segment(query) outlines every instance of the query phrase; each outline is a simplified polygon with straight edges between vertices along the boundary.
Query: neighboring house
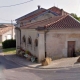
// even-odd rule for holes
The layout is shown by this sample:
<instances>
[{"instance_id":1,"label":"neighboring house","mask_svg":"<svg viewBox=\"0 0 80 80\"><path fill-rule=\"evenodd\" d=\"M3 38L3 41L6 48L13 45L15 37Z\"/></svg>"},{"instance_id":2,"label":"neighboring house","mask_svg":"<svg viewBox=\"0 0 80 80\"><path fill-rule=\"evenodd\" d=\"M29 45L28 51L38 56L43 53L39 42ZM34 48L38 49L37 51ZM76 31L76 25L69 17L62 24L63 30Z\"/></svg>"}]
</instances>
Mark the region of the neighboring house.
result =
<instances>
[{"instance_id":1,"label":"neighboring house","mask_svg":"<svg viewBox=\"0 0 80 80\"><path fill-rule=\"evenodd\" d=\"M15 32L14 27L15 29L14 25L8 24L3 24L5 23L1 24L0 25L0 42L2 42L6 40L14 38L13 39L15 38Z\"/></svg>"},{"instance_id":2,"label":"neighboring house","mask_svg":"<svg viewBox=\"0 0 80 80\"><path fill-rule=\"evenodd\" d=\"M16 48L18 53L18 47L22 47L23 49L28 50L35 56L37 57L39 62L43 60L46 56L49 57L53 58L51 59L56 59L64 57L72 57L76 55L74 54L76 50L80 49L80 22L79 22L66 12L64 10L54 7L51 8L47 10L42 8L37 7L40 8L32 13L30 16L29 14L27 15L17 19L16 22L17 20L16 33ZM29 17L32 16L34 12L35 15L35 13L37 11L42 11L40 10L44 10L43 12L36 16L34 15L34 17ZM25 42L23 39L25 36Z\"/></svg>"}]
</instances>

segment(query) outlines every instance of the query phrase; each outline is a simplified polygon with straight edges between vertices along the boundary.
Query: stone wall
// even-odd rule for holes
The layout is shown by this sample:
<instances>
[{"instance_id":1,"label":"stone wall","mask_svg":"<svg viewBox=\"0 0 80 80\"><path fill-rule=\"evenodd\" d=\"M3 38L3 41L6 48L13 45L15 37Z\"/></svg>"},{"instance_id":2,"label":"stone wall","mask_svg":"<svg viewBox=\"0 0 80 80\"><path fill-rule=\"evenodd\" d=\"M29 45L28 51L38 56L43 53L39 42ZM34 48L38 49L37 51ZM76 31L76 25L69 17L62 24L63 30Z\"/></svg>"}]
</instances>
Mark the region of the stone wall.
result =
<instances>
[{"instance_id":1,"label":"stone wall","mask_svg":"<svg viewBox=\"0 0 80 80\"><path fill-rule=\"evenodd\" d=\"M34 56L38 56L38 47L35 46L35 39L38 39L38 32L36 30L32 29L33 30L29 29L21 29L21 45L25 50L29 50ZM32 44L31 45L28 43L28 39L30 36L32 40ZM22 39L23 37L24 35L26 39L26 43L24 43Z\"/></svg>"},{"instance_id":2,"label":"stone wall","mask_svg":"<svg viewBox=\"0 0 80 80\"><path fill-rule=\"evenodd\" d=\"M52 30L48 32L47 35L46 40L46 44L47 50L46 48L47 52L47 56L49 56L53 58L51 59L55 59L63 57L67 57L68 43L68 41L75 41L76 42L75 47L76 51L78 49L80 49L80 31L78 30L71 30L73 31L69 30Z\"/></svg>"}]
</instances>

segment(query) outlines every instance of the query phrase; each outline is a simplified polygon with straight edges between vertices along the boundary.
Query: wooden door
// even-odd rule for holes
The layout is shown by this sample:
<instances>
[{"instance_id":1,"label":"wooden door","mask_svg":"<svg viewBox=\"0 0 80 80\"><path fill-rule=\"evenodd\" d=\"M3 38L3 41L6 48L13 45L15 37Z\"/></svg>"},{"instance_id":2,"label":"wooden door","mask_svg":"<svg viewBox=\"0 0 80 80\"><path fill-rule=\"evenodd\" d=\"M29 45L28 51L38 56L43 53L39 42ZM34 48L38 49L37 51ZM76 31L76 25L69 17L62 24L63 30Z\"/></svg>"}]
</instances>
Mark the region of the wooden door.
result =
<instances>
[{"instance_id":1,"label":"wooden door","mask_svg":"<svg viewBox=\"0 0 80 80\"><path fill-rule=\"evenodd\" d=\"M68 41L68 57L75 57L75 41Z\"/></svg>"}]
</instances>

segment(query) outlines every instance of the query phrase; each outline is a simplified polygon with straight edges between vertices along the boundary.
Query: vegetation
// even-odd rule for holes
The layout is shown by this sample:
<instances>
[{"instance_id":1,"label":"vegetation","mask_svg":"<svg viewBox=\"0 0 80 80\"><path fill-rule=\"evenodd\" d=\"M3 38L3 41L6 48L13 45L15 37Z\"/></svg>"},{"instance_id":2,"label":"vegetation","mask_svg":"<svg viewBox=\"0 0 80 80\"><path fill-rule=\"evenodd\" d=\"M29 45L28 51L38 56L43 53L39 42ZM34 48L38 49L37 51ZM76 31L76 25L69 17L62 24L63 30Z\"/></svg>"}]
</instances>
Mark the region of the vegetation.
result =
<instances>
[{"instance_id":1,"label":"vegetation","mask_svg":"<svg viewBox=\"0 0 80 80\"><path fill-rule=\"evenodd\" d=\"M3 49L3 53L6 55L7 54L16 54L16 48L6 48L8 49Z\"/></svg>"},{"instance_id":2,"label":"vegetation","mask_svg":"<svg viewBox=\"0 0 80 80\"><path fill-rule=\"evenodd\" d=\"M79 21L80 21L80 16L79 18L76 14L72 13L71 14L72 16Z\"/></svg>"},{"instance_id":3,"label":"vegetation","mask_svg":"<svg viewBox=\"0 0 80 80\"><path fill-rule=\"evenodd\" d=\"M3 49L10 48L15 48L16 46L16 40L10 39L12 40L5 40L3 43L2 41L2 45Z\"/></svg>"}]
</instances>

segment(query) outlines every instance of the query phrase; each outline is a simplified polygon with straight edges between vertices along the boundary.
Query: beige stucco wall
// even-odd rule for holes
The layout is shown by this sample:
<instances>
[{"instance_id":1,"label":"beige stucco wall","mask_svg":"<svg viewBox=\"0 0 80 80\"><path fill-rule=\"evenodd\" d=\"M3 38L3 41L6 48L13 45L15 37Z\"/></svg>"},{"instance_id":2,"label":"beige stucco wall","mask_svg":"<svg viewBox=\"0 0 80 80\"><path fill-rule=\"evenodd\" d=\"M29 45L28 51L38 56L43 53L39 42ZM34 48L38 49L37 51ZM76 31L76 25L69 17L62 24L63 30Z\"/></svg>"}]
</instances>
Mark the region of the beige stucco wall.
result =
<instances>
[{"instance_id":1,"label":"beige stucco wall","mask_svg":"<svg viewBox=\"0 0 80 80\"><path fill-rule=\"evenodd\" d=\"M34 39L38 39L38 32L36 30L32 29L33 30L29 29L21 29L21 45L25 50L29 50L34 56L38 56L38 47L35 47L34 41L36 40ZM28 44L28 39L30 36L32 40L32 44L30 44L32 45ZM22 39L25 34L26 39L26 43L24 43Z\"/></svg>"},{"instance_id":2,"label":"beige stucco wall","mask_svg":"<svg viewBox=\"0 0 80 80\"><path fill-rule=\"evenodd\" d=\"M46 40L46 44L47 50L46 48L47 52L47 56L49 56L53 59L55 59L63 57L67 57L68 43L67 45L68 41L75 41L76 42L75 47L76 51L78 49L80 49L80 30L52 30L48 32L47 35Z\"/></svg>"},{"instance_id":3,"label":"beige stucco wall","mask_svg":"<svg viewBox=\"0 0 80 80\"><path fill-rule=\"evenodd\" d=\"M67 57L68 43L67 45L68 41L75 41L76 42L75 46L75 50L80 49L80 30L49 30L46 35L46 48L47 56L53 58L51 59L56 59L64 57ZM41 61L45 58L45 40L44 31L37 31L34 29L23 29L21 30L21 45L25 50L29 50L34 56L38 57L38 61L40 62ZM32 40L32 45L29 45L28 42L28 37L31 36ZM34 44L35 39L38 39L38 47L35 47ZM22 40L22 38L25 34L26 40L26 45ZM20 39L19 37L18 37L17 36L18 40ZM17 43L18 46L19 42L19 41Z\"/></svg>"},{"instance_id":4,"label":"beige stucco wall","mask_svg":"<svg viewBox=\"0 0 80 80\"><path fill-rule=\"evenodd\" d=\"M37 52L38 56L38 62L40 62L45 59L45 36L43 31L41 31L39 32L38 45L38 54Z\"/></svg>"},{"instance_id":5,"label":"beige stucco wall","mask_svg":"<svg viewBox=\"0 0 80 80\"><path fill-rule=\"evenodd\" d=\"M28 51L27 50L31 52L31 54L32 54L38 58L38 62L39 62L45 58L45 52L44 39L44 32L39 32L34 29L21 29L21 46L24 50ZM20 34L19 30L16 29L16 50L17 54L19 49L17 48L20 47ZM32 41L32 45L28 44L28 38L31 37ZM38 41L38 46L36 47L34 42L35 40L36 38ZM26 39L26 43L22 41L24 40L22 39L25 34Z\"/></svg>"}]
</instances>

